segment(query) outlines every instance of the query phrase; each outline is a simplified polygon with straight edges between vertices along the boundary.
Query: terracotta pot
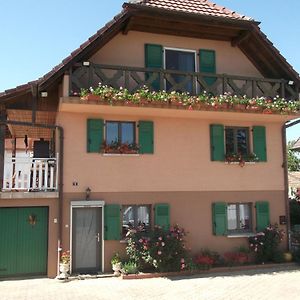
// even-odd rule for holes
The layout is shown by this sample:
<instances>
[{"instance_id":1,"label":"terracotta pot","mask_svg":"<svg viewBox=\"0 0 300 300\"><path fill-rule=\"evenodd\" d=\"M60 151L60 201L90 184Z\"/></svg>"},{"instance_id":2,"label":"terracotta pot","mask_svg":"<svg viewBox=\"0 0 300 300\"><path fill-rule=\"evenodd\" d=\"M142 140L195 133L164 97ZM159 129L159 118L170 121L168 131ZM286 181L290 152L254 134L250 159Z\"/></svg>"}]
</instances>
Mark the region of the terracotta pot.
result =
<instances>
[{"instance_id":1,"label":"terracotta pot","mask_svg":"<svg viewBox=\"0 0 300 300\"><path fill-rule=\"evenodd\" d=\"M290 252L286 252L282 255L284 256L284 260L287 262L291 262L293 258L292 254Z\"/></svg>"},{"instance_id":2,"label":"terracotta pot","mask_svg":"<svg viewBox=\"0 0 300 300\"><path fill-rule=\"evenodd\" d=\"M264 109L263 112L265 114L271 114L274 112L270 109Z\"/></svg>"},{"instance_id":3,"label":"terracotta pot","mask_svg":"<svg viewBox=\"0 0 300 300\"><path fill-rule=\"evenodd\" d=\"M244 104L235 104L233 108L236 110L245 110L246 109L246 105Z\"/></svg>"},{"instance_id":4,"label":"terracotta pot","mask_svg":"<svg viewBox=\"0 0 300 300\"><path fill-rule=\"evenodd\" d=\"M96 101L100 100L100 96L92 94L88 94L87 96L87 100L90 101Z\"/></svg>"}]
</instances>

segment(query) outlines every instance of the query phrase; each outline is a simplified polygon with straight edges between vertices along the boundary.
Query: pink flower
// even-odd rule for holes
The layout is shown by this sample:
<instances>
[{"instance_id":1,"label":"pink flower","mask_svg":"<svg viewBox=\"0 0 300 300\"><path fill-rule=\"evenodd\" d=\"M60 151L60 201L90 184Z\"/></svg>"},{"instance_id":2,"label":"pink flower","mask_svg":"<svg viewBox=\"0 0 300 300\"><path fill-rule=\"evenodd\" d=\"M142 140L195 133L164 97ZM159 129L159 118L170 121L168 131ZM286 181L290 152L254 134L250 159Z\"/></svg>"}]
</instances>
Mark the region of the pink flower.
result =
<instances>
[{"instance_id":1,"label":"pink flower","mask_svg":"<svg viewBox=\"0 0 300 300\"><path fill-rule=\"evenodd\" d=\"M139 242L142 243L143 241L143 239L140 239Z\"/></svg>"},{"instance_id":2,"label":"pink flower","mask_svg":"<svg viewBox=\"0 0 300 300\"><path fill-rule=\"evenodd\" d=\"M162 241L162 237L159 237L158 240L161 241Z\"/></svg>"},{"instance_id":3,"label":"pink flower","mask_svg":"<svg viewBox=\"0 0 300 300\"><path fill-rule=\"evenodd\" d=\"M160 251L158 251L157 254L160 255L163 253Z\"/></svg>"},{"instance_id":4,"label":"pink flower","mask_svg":"<svg viewBox=\"0 0 300 300\"><path fill-rule=\"evenodd\" d=\"M181 258L181 263L184 263L185 262L184 258Z\"/></svg>"},{"instance_id":5,"label":"pink flower","mask_svg":"<svg viewBox=\"0 0 300 300\"><path fill-rule=\"evenodd\" d=\"M185 267L185 264L181 264L181 269L182 271Z\"/></svg>"}]
</instances>

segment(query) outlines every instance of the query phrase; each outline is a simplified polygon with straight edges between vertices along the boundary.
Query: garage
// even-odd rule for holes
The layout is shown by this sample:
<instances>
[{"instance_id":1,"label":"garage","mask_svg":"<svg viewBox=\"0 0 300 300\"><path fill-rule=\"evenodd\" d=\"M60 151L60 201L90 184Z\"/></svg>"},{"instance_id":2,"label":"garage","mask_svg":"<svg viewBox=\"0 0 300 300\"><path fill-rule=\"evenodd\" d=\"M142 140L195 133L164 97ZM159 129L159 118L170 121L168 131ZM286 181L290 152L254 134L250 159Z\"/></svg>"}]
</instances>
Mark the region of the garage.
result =
<instances>
[{"instance_id":1,"label":"garage","mask_svg":"<svg viewBox=\"0 0 300 300\"><path fill-rule=\"evenodd\" d=\"M0 208L0 277L6 277L32 275L47 275L48 224L48 207L6 207L4 208Z\"/></svg>"}]
</instances>

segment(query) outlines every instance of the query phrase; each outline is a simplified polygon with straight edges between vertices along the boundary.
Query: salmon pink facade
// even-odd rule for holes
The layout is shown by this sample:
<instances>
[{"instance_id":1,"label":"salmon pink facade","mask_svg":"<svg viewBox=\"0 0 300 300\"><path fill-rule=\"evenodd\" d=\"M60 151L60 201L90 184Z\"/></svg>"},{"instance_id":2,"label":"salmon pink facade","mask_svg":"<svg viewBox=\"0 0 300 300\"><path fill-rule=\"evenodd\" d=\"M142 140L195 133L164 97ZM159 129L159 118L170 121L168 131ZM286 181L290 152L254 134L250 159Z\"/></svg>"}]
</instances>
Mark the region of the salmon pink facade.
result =
<instances>
[{"instance_id":1,"label":"salmon pink facade","mask_svg":"<svg viewBox=\"0 0 300 300\"><path fill-rule=\"evenodd\" d=\"M157 225L166 228L178 224L188 232L187 242L192 254L206 248L222 253L247 245L249 237L270 224L279 224L280 229L289 230L285 144L285 123L299 116L299 76L261 32L256 21L202 0L194 1L188 9L178 0L178 9L174 10L173 1L147 0L124 4L122 12L42 79L0 94L3 100L0 131L2 155L2 190L0 200L0 216L8 216L33 232L30 252L41 257L34 269L28 266L18 267L16 260L20 247L26 249L25 234L19 233L16 243L0 228L0 237L6 246L0 245L0 277L38 275L57 276L60 251L70 251L70 265L72 274L111 272L111 257L117 252L125 255L127 230L134 228L147 231ZM45 248L33 246L43 235ZM288 248L288 239L282 247Z\"/></svg>"}]
</instances>

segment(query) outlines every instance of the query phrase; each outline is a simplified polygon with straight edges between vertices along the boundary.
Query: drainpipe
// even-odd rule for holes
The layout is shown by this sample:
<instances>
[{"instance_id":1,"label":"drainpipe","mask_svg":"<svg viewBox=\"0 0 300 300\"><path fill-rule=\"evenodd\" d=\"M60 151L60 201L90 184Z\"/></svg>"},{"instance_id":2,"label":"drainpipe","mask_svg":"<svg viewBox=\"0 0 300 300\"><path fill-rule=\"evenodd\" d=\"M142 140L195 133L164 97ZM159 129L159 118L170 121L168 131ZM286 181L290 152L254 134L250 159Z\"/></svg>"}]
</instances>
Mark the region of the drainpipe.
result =
<instances>
[{"instance_id":1,"label":"drainpipe","mask_svg":"<svg viewBox=\"0 0 300 300\"><path fill-rule=\"evenodd\" d=\"M287 143L286 134L286 130L287 126L285 123L282 127L282 142L283 160L283 164L282 164L284 172L284 192L285 202L286 218L286 222L287 242L287 247L290 252L291 247L290 234L290 215L289 210L290 212L289 205L289 198L288 191L289 193L288 186L288 175L287 156L287 150L286 141Z\"/></svg>"},{"instance_id":2,"label":"drainpipe","mask_svg":"<svg viewBox=\"0 0 300 300\"><path fill-rule=\"evenodd\" d=\"M64 136L64 131L63 127L56 125L49 125L36 123L7 120L1 120L0 118L0 125L17 125L22 126L37 127L41 128L54 129L59 131L60 138L59 139L60 150L59 165L59 181L58 185L59 195L59 201L58 205L59 209L58 216L58 252L60 251L61 245L62 234L63 228L62 229L63 223L62 224L63 208L63 158L64 148L63 150L64 142L63 144Z\"/></svg>"}]
</instances>

